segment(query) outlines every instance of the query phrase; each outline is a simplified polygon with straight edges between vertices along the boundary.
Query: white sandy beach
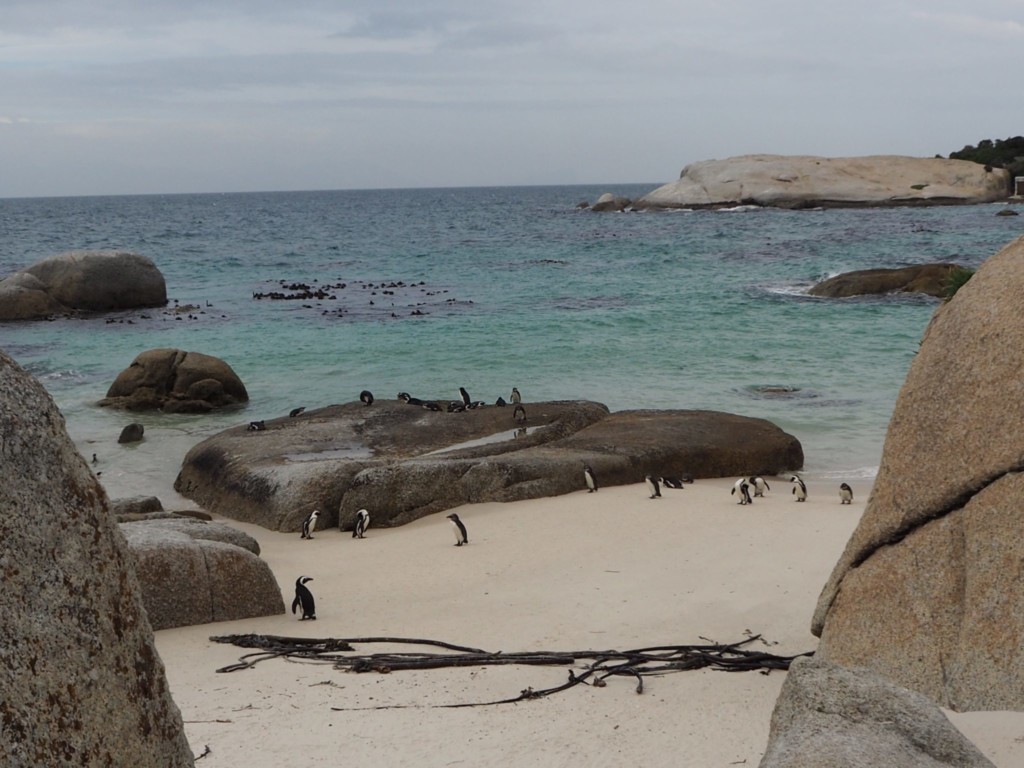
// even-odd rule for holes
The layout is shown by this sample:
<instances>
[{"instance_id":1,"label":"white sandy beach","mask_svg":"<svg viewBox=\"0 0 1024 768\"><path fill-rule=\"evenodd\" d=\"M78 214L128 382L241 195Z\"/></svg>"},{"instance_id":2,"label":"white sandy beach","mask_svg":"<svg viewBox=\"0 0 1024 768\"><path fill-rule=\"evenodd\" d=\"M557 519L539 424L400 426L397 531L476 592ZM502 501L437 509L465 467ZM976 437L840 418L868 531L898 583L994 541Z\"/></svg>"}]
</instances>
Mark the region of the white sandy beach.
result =
<instances>
[{"instance_id":1,"label":"white sandy beach","mask_svg":"<svg viewBox=\"0 0 1024 768\"><path fill-rule=\"evenodd\" d=\"M643 483L520 503L470 505L457 510L469 531L470 545L457 549L444 513L395 529L371 528L363 541L329 528L311 541L225 520L257 538L290 606L296 577L312 575L318 620L300 622L293 614L161 631L155 637L191 745L203 767L358 766L757 766L766 745L771 713L786 673L691 671L646 678L642 696L631 678L610 678L604 689L582 685L546 698L499 706L439 710L431 705L497 700L565 682L566 667L496 667L357 674L334 670L330 665L270 660L242 672L216 673L248 651L208 641L210 636L241 633L344 638L386 636L427 638L496 651L575 651L740 641L752 632L765 638L750 647L786 655L813 650L817 644L808 627L818 594L861 515L870 487L855 487L855 504L842 507L835 484L812 483L807 503L796 503L784 478L768 478L773 490L751 506L740 506L729 492L732 480L701 480L683 490L664 490L661 500L649 500ZM974 713L949 716L999 768L1024 766L1024 713ZM398 704L404 709L371 709ZM387 650L371 645L361 652Z\"/></svg>"}]
</instances>

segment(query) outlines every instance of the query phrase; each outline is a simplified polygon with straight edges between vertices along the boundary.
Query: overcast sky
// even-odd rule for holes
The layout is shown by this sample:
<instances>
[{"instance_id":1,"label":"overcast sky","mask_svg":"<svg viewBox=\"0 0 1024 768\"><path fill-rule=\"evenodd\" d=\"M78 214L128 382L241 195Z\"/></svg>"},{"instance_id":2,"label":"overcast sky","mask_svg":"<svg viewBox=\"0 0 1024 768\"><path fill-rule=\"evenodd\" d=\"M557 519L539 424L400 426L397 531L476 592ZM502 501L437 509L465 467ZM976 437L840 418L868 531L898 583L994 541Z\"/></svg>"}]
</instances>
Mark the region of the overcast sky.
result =
<instances>
[{"instance_id":1,"label":"overcast sky","mask_svg":"<svg viewBox=\"0 0 1024 768\"><path fill-rule=\"evenodd\" d=\"M458 0L0 0L0 197L59 195L671 181L688 162L751 153L845 156L872 154L943 155L979 140L1024 134L1020 79L1024 66L1024 0L632 0L521 0L500 3Z\"/></svg>"}]
</instances>

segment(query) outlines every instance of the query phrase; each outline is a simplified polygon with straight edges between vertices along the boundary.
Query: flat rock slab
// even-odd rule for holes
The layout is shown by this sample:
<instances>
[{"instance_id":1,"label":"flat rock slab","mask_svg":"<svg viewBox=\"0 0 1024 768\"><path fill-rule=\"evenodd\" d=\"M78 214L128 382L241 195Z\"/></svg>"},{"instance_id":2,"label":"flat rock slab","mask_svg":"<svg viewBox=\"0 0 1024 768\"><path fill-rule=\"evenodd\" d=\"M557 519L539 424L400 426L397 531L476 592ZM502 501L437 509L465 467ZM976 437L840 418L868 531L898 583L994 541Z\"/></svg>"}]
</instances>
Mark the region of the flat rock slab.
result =
<instances>
[{"instance_id":1,"label":"flat rock slab","mask_svg":"<svg viewBox=\"0 0 1024 768\"><path fill-rule=\"evenodd\" d=\"M1005 169L989 169L972 161L898 156L873 156L838 158L807 156L748 155L694 163L684 168L678 181L663 186L649 193L633 204L634 209L716 208L746 204L786 208L895 206L981 203L1007 199L1009 192L1009 175Z\"/></svg>"},{"instance_id":2,"label":"flat rock slab","mask_svg":"<svg viewBox=\"0 0 1024 768\"><path fill-rule=\"evenodd\" d=\"M832 298L907 292L912 293L921 293L941 298L944 294L946 285L952 272L963 267L945 262L888 269L883 268L853 271L834 276L816 284L807 292L813 296Z\"/></svg>"},{"instance_id":3,"label":"flat rock slab","mask_svg":"<svg viewBox=\"0 0 1024 768\"><path fill-rule=\"evenodd\" d=\"M765 420L707 411L628 411L611 414L604 405L588 401L559 401L524 404L528 420L516 422L511 407L488 406L459 413L434 412L395 401L378 401L369 407L353 403L306 412L297 417L265 421L266 429L254 432L240 425L201 442L186 455L174 488L209 511L276 530L296 531L312 509L321 510L321 527L350 527L359 508L370 510L374 526L394 526L467 503L517 500L558 495L584 489L583 464L590 463L603 486L640 482L647 473L704 477L747 474L777 474L801 468L804 456L798 440Z\"/></svg>"}]
</instances>

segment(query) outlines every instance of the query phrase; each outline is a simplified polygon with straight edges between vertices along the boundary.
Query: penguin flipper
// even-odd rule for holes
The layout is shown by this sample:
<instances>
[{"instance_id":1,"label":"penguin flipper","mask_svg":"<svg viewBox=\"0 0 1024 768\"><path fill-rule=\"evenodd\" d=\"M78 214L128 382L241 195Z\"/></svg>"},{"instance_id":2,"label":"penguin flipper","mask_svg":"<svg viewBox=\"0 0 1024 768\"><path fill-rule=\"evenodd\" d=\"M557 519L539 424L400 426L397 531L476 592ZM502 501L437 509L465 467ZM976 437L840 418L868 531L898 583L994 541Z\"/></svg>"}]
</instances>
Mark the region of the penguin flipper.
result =
<instances>
[{"instance_id":1,"label":"penguin flipper","mask_svg":"<svg viewBox=\"0 0 1024 768\"><path fill-rule=\"evenodd\" d=\"M297 610L300 605L300 599L297 595L292 603L291 610L293 614L297 614Z\"/></svg>"}]
</instances>

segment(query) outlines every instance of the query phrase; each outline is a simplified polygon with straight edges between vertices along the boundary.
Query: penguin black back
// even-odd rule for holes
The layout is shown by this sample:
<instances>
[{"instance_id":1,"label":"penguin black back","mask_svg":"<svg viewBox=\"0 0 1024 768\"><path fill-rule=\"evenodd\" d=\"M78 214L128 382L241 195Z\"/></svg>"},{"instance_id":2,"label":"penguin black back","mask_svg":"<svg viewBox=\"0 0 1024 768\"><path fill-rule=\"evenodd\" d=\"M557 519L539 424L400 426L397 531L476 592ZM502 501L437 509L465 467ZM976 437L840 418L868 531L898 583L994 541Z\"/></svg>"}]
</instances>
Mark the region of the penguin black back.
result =
<instances>
[{"instance_id":1,"label":"penguin black back","mask_svg":"<svg viewBox=\"0 0 1024 768\"><path fill-rule=\"evenodd\" d=\"M312 577L302 576L296 580L295 587L295 597L292 604L292 613L296 614L298 609L301 607L303 613L299 620L316 620L315 600L306 583L313 580Z\"/></svg>"},{"instance_id":2,"label":"penguin black back","mask_svg":"<svg viewBox=\"0 0 1024 768\"><path fill-rule=\"evenodd\" d=\"M456 542L455 546L463 546L464 544L468 544L468 534L465 526L456 513L452 513L446 516L452 524Z\"/></svg>"},{"instance_id":3,"label":"penguin black back","mask_svg":"<svg viewBox=\"0 0 1024 768\"><path fill-rule=\"evenodd\" d=\"M374 400L372 393L368 390L364 390L360 392L359 400L365 404L363 405L369 406L373 404Z\"/></svg>"}]
</instances>

